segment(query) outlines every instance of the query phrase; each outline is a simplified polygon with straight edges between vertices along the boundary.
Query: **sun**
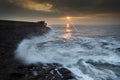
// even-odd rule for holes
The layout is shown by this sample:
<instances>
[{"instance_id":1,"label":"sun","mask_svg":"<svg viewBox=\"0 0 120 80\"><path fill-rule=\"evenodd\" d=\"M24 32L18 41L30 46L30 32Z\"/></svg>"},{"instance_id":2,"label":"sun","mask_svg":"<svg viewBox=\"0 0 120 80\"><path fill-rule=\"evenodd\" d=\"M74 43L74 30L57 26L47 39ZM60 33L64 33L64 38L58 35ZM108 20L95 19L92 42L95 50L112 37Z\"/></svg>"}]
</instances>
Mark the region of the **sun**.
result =
<instances>
[{"instance_id":1,"label":"sun","mask_svg":"<svg viewBox=\"0 0 120 80\"><path fill-rule=\"evenodd\" d=\"M67 16L66 18L67 20L71 20L71 17Z\"/></svg>"}]
</instances>

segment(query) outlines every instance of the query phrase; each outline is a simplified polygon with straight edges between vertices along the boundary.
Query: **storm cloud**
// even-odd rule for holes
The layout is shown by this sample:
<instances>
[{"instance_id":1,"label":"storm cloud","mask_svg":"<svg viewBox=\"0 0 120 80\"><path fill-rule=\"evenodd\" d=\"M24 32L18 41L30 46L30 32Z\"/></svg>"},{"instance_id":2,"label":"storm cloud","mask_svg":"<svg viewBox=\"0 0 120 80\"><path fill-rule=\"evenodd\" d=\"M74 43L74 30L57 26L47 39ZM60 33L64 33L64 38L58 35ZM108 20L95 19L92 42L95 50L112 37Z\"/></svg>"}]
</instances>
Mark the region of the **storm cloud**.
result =
<instances>
[{"instance_id":1,"label":"storm cloud","mask_svg":"<svg viewBox=\"0 0 120 80\"><path fill-rule=\"evenodd\" d=\"M56 17L60 17L67 16L67 15L75 17L85 15L97 15L120 16L119 13L120 15L120 0L1 0L0 3L0 18L14 17L18 16L16 17L53 17L51 18Z\"/></svg>"},{"instance_id":2,"label":"storm cloud","mask_svg":"<svg viewBox=\"0 0 120 80\"><path fill-rule=\"evenodd\" d=\"M39 3L47 3L45 2L52 4L53 6L53 8L52 9L59 12L59 13L63 13L73 15L88 14L93 13L97 14L95 13L119 13L120 11L120 0L35 0Z\"/></svg>"}]
</instances>

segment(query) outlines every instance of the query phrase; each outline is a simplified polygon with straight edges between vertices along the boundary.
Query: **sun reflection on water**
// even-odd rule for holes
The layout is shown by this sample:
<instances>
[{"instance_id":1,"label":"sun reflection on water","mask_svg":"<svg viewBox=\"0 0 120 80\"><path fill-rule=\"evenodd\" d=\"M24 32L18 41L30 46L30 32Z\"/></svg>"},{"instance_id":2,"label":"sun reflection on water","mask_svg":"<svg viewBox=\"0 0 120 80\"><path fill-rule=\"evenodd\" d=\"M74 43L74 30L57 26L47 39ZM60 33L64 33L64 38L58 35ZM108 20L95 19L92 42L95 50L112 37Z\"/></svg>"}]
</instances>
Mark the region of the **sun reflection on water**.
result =
<instances>
[{"instance_id":1,"label":"sun reflection on water","mask_svg":"<svg viewBox=\"0 0 120 80\"><path fill-rule=\"evenodd\" d=\"M68 22L66 25L65 34L63 34L63 38L67 39L67 38L71 37L72 33L72 31L70 27L70 24Z\"/></svg>"},{"instance_id":2,"label":"sun reflection on water","mask_svg":"<svg viewBox=\"0 0 120 80\"><path fill-rule=\"evenodd\" d=\"M70 24L68 22L66 25L66 28L70 28Z\"/></svg>"}]
</instances>

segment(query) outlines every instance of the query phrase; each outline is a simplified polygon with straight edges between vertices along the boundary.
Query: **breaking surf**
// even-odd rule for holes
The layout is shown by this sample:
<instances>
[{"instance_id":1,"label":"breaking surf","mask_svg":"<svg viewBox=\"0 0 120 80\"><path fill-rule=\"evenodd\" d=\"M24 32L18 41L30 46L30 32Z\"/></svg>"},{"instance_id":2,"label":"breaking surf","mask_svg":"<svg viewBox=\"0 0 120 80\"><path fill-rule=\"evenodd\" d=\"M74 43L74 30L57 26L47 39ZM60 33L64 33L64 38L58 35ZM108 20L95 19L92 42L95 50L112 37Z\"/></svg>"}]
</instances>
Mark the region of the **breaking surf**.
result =
<instances>
[{"instance_id":1,"label":"breaking surf","mask_svg":"<svg viewBox=\"0 0 120 80\"><path fill-rule=\"evenodd\" d=\"M54 30L54 27L49 33L45 34L42 36L33 36L30 38L29 39L27 38L21 41L17 48L15 52L15 58L21 61L25 64L36 64L40 62L41 63L56 63L60 64L64 67L71 71L77 80L120 80L120 41L115 39L111 37L103 37L105 38L99 37L82 37L78 35L73 35L70 30L66 30L67 32L63 34L58 31Z\"/></svg>"}]
</instances>

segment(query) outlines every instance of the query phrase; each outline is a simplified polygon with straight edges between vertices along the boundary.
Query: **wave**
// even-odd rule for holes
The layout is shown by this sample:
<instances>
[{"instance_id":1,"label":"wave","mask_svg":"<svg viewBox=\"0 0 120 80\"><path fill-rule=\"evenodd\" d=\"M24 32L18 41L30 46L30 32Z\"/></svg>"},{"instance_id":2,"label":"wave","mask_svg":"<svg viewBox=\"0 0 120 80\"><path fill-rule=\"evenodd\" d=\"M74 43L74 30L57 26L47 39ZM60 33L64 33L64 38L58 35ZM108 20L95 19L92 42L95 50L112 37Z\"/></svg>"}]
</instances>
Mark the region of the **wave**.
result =
<instances>
[{"instance_id":1,"label":"wave","mask_svg":"<svg viewBox=\"0 0 120 80\"><path fill-rule=\"evenodd\" d=\"M22 40L18 46L15 52L15 58L19 60L25 64L34 64L39 62L44 63L58 63L62 65L73 73L77 80L120 80L120 50L119 52L120 46L120 41L118 41L113 38L108 37L104 38L92 38L88 37L74 36L72 35L67 38L60 34L61 33L55 32L54 30L50 32L49 33L42 36L32 36L31 38Z\"/></svg>"}]
</instances>

